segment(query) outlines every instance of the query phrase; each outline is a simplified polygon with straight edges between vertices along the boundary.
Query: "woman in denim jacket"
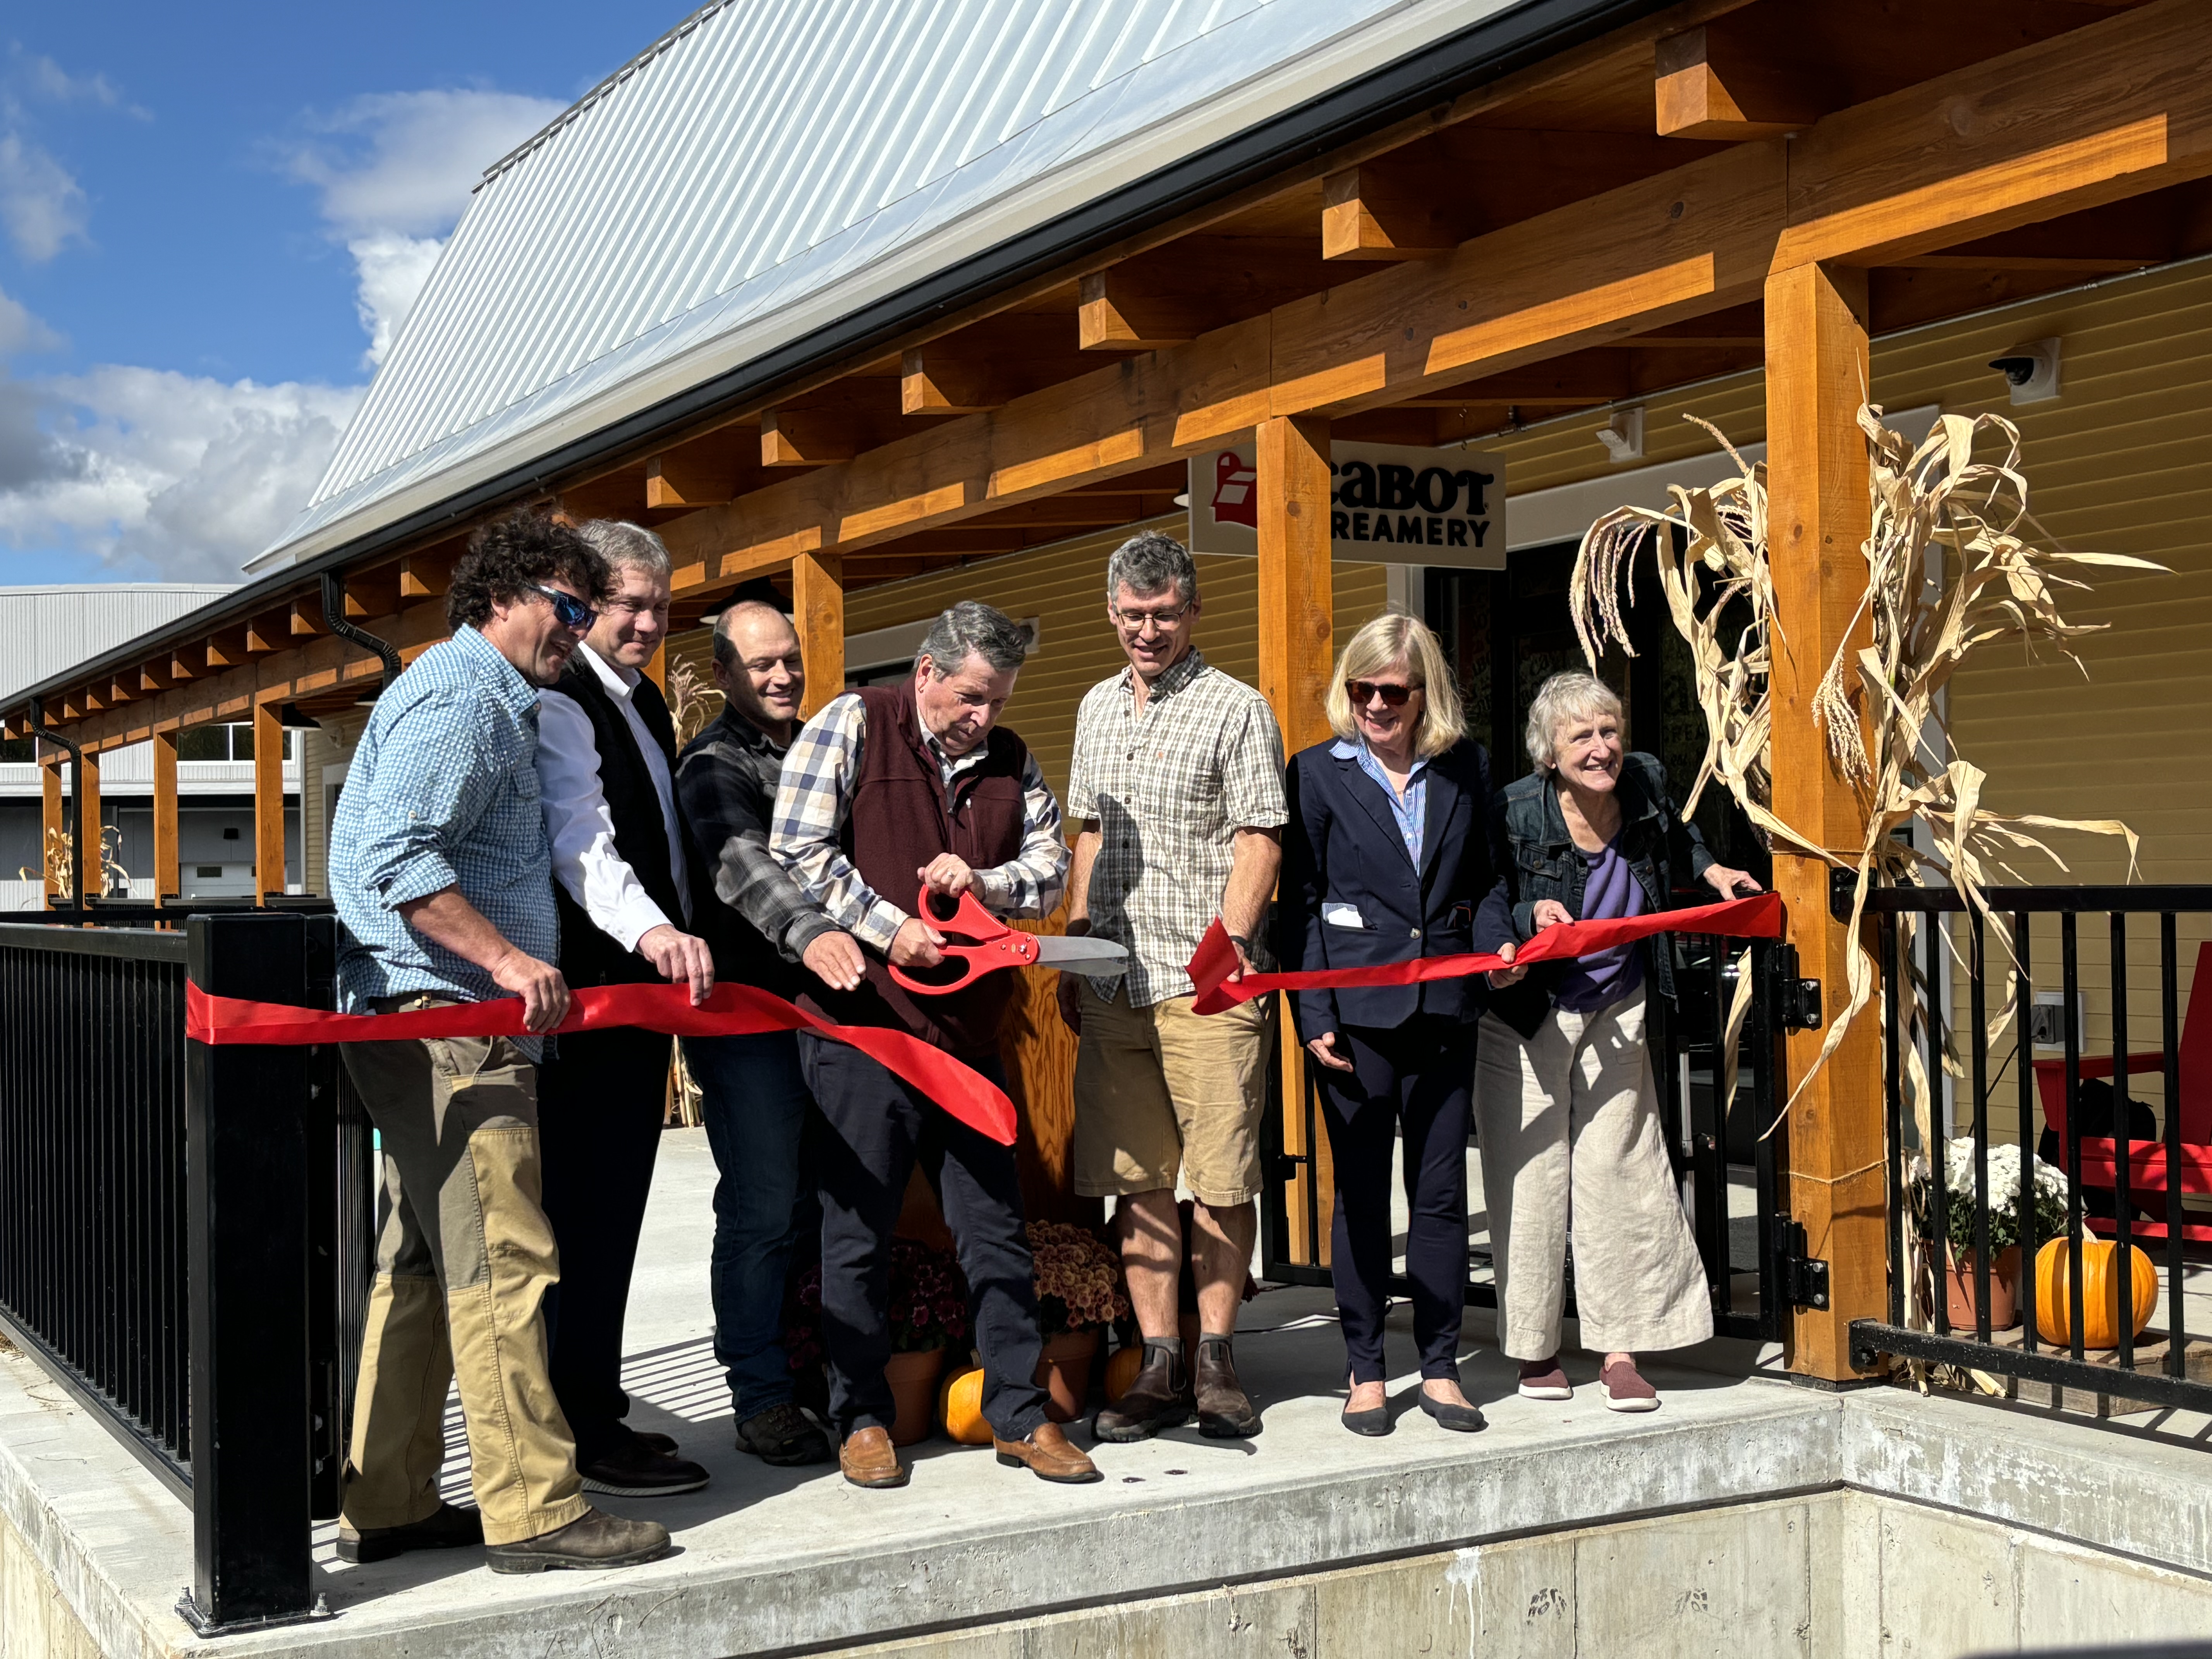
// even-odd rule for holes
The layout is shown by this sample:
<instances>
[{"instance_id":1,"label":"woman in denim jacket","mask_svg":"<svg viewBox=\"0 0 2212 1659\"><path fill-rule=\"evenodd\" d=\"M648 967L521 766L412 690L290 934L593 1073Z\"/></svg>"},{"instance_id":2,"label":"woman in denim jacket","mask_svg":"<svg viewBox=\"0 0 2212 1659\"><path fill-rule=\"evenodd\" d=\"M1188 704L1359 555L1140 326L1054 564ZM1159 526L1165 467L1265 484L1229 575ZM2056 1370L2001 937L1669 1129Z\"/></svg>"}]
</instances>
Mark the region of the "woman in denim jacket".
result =
<instances>
[{"instance_id":1,"label":"woman in denim jacket","mask_svg":"<svg viewBox=\"0 0 2212 1659\"><path fill-rule=\"evenodd\" d=\"M1559 1364L1565 1254L1571 1239L1581 1339L1585 1348L1604 1352L1599 1386L1610 1409L1655 1410L1658 1395L1636 1368L1634 1352L1680 1348L1712 1335L1711 1297L1665 1147L1645 1038L1646 993L1673 997L1671 954L1663 938L1579 958L1496 972L1478 1049L1476 1114L1504 1352L1520 1362L1519 1393L1534 1400L1566 1400L1572 1392ZM1507 957L1542 927L1569 921L1624 918L1668 908L1677 873L1706 883L1723 898L1759 890L1750 874L1718 865L1668 796L1663 769L1650 755L1623 752L1620 700L1594 676L1569 672L1547 680L1530 707L1526 744L1538 769L1498 794L1510 861L1476 920L1474 945Z\"/></svg>"}]
</instances>

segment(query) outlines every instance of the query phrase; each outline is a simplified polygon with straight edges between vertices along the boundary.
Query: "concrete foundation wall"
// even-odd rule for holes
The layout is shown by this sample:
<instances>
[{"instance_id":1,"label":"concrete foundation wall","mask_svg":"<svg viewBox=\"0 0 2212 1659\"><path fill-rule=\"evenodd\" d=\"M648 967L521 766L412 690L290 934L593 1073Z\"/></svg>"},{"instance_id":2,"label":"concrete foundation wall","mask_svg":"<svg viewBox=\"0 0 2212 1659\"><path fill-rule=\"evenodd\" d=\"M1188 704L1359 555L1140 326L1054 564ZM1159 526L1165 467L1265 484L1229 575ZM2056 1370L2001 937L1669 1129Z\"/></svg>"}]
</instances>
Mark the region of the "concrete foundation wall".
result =
<instances>
[{"instance_id":1,"label":"concrete foundation wall","mask_svg":"<svg viewBox=\"0 0 2212 1659\"><path fill-rule=\"evenodd\" d=\"M33 1550L5 1516L0 1512L0 1659L100 1659L100 1649L75 1614Z\"/></svg>"},{"instance_id":2,"label":"concrete foundation wall","mask_svg":"<svg viewBox=\"0 0 2212 1659\"><path fill-rule=\"evenodd\" d=\"M1942 1659L2070 1643L2105 1644L2212 1636L2212 1581L1978 1519L1861 1492L1843 1491L1504 1541L1270 1583L1242 1585L842 1650L858 1658L1063 1659L1176 1654L1352 1659L1431 1654L1502 1659L1765 1659L1772 1655L1818 1659Z\"/></svg>"}]
</instances>

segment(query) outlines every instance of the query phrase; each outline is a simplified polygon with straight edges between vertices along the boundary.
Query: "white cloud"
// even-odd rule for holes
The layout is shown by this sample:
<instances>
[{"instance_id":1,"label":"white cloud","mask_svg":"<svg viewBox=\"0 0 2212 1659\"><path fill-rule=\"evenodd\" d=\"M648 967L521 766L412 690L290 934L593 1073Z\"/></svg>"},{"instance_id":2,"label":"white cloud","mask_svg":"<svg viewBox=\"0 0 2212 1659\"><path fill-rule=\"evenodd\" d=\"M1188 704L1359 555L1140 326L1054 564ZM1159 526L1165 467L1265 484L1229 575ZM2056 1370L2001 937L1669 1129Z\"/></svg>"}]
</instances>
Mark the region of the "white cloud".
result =
<instances>
[{"instance_id":1,"label":"white cloud","mask_svg":"<svg viewBox=\"0 0 2212 1659\"><path fill-rule=\"evenodd\" d=\"M148 112L135 104L126 104L120 91L100 72L82 76L71 75L49 57L26 52L19 43L10 43L11 80L33 96L58 104L88 102L108 108L121 108L139 119L151 118Z\"/></svg>"},{"instance_id":2,"label":"white cloud","mask_svg":"<svg viewBox=\"0 0 2212 1659\"><path fill-rule=\"evenodd\" d=\"M361 389L290 382L268 386L111 364L76 375L13 378L0 368L0 540L19 547L62 546L92 554L122 578L236 580L243 562L267 547L307 501L361 396ZM56 344L53 335L21 305L0 293L0 356Z\"/></svg>"},{"instance_id":3,"label":"white cloud","mask_svg":"<svg viewBox=\"0 0 2212 1659\"><path fill-rule=\"evenodd\" d=\"M321 215L356 260L357 313L370 338L364 365L380 365L483 169L542 127L565 106L553 100L479 89L444 89L366 95L311 123L311 137L292 147L283 160L287 172L319 191Z\"/></svg>"},{"instance_id":4,"label":"white cloud","mask_svg":"<svg viewBox=\"0 0 2212 1659\"><path fill-rule=\"evenodd\" d=\"M73 176L47 152L13 131L0 135L0 220L20 256L36 264L52 258L70 240L83 239L88 223L85 195Z\"/></svg>"},{"instance_id":5,"label":"white cloud","mask_svg":"<svg viewBox=\"0 0 2212 1659\"><path fill-rule=\"evenodd\" d=\"M444 244L434 238L415 238L385 231L352 239L346 246L356 262L358 277L356 308L362 325L372 338L363 358L364 367L381 365L405 317L425 284Z\"/></svg>"}]
</instances>

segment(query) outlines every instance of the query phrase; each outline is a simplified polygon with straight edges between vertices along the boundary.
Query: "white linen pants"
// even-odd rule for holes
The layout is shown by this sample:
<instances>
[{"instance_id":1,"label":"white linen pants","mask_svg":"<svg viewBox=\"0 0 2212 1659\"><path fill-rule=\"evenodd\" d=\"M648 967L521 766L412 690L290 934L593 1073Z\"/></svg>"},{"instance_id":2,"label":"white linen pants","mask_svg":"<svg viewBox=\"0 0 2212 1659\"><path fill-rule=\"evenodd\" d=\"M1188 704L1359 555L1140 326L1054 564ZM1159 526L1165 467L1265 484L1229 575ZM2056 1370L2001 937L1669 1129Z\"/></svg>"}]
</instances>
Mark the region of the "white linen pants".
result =
<instances>
[{"instance_id":1,"label":"white linen pants","mask_svg":"<svg viewBox=\"0 0 2212 1659\"><path fill-rule=\"evenodd\" d=\"M1553 1010L1529 1040L1487 1013L1481 1022L1475 1097L1483 1182L1499 1304L1498 1332L1504 1352L1522 1361L1548 1358L1560 1350L1565 1258L1571 1237L1581 1346L1592 1352L1657 1351L1701 1342L1714 1334L1710 1294L1691 1228L1683 1212L1664 1143L1645 1039L1645 995L1642 988L1593 1014Z\"/></svg>"}]
</instances>

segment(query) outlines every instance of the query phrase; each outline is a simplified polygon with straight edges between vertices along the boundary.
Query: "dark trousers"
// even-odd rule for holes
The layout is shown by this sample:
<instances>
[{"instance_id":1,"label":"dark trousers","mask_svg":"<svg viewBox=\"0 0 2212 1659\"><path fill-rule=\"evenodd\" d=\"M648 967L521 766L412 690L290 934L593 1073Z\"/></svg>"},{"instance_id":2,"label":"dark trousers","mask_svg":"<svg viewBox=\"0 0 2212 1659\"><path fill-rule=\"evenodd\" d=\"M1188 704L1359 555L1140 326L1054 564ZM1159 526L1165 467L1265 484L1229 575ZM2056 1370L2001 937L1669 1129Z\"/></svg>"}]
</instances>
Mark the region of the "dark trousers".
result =
<instances>
[{"instance_id":1,"label":"dark trousers","mask_svg":"<svg viewBox=\"0 0 2212 1659\"><path fill-rule=\"evenodd\" d=\"M588 1463L623 1443L629 1402L621 1385L623 1318L664 1118L671 1039L664 1035L623 1028L559 1037L556 1054L539 1068L539 1115L545 1210L559 1254L561 1279L547 1299L552 1386L575 1438L579 1463Z\"/></svg>"},{"instance_id":2,"label":"dark trousers","mask_svg":"<svg viewBox=\"0 0 2212 1659\"><path fill-rule=\"evenodd\" d=\"M840 1439L867 1426L891 1427L896 1407L884 1370L891 1349L887 1315L891 1238L916 1160L939 1197L969 1288L972 1332L985 1370L981 1413L1001 1438L1023 1440L1045 1420L1045 1395L1034 1381L1042 1346L1014 1152L955 1120L870 1058L845 1045L802 1032L801 1060L823 1125L817 1171L822 1208L822 1334L831 1370L830 1419ZM1003 1069L994 1057L969 1062L976 1071L1003 1087Z\"/></svg>"},{"instance_id":3,"label":"dark trousers","mask_svg":"<svg viewBox=\"0 0 2212 1659\"><path fill-rule=\"evenodd\" d=\"M1385 1380L1383 1323L1393 1254L1390 1193L1394 1140L1402 1134L1404 1181L1410 1215L1406 1255L1422 1376L1456 1379L1455 1361L1468 1269L1466 1161L1477 1026L1418 1015L1395 1029L1340 1027L1335 1052L1354 1062L1351 1073L1309 1066L1320 1087L1334 1164L1335 1194L1332 1271L1352 1380L1359 1383Z\"/></svg>"},{"instance_id":4,"label":"dark trousers","mask_svg":"<svg viewBox=\"0 0 2212 1659\"><path fill-rule=\"evenodd\" d=\"M684 1038L684 1054L702 1089L704 1127L717 1167L710 1284L716 1358L725 1368L739 1423L793 1398L793 1379L782 1338L786 1279L796 1245L811 1260L816 1247L799 1231L819 1224L812 1198L800 1204L801 1146L811 1102L793 1033Z\"/></svg>"}]
</instances>

